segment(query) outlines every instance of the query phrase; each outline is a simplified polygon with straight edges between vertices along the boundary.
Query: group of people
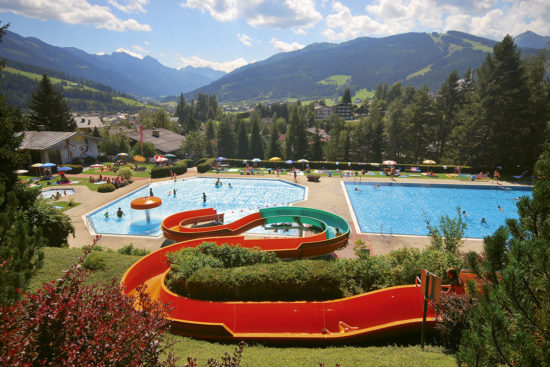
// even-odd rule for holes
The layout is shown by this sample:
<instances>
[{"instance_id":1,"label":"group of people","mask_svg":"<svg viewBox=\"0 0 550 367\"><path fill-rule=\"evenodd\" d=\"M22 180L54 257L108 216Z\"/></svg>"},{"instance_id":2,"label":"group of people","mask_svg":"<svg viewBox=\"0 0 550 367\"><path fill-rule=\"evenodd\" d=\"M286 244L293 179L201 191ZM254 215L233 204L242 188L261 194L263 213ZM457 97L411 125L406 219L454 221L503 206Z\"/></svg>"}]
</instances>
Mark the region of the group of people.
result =
<instances>
[{"instance_id":1,"label":"group of people","mask_svg":"<svg viewBox=\"0 0 550 367\"><path fill-rule=\"evenodd\" d=\"M126 215L125 214L122 210L120 206L116 212L116 216L119 218L121 218ZM109 213L106 211L104 214L105 219L106 218L109 218Z\"/></svg>"},{"instance_id":2,"label":"group of people","mask_svg":"<svg viewBox=\"0 0 550 367\"><path fill-rule=\"evenodd\" d=\"M64 174L63 172L60 172L60 174L57 180L56 181L57 184L67 184L71 182Z\"/></svg>"},{"instance_id":3,"label":"group of people","mask_svg":"<svg viewBox=\"0 0 550 367\"><path fill-rule=\"evenodd\" d=\"M105 178L100 174L98 178L95 178L92 176L89 177L89 182L92 183L101 183L112 184L117 189L121 187L127 186L130 182L124 178L118 177L112 178L109 176L105 176Z\"/></svg>"}]
</instances>

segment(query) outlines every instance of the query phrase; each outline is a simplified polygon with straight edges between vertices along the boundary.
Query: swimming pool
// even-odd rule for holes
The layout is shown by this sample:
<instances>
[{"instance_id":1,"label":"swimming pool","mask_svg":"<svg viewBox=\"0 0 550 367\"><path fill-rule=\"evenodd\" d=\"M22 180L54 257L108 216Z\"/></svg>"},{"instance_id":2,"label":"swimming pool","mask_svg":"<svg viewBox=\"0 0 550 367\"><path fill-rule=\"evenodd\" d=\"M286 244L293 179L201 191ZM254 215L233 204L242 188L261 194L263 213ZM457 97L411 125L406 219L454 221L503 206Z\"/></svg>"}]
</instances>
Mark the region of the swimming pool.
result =
<instances>
[{"instance_id":1,"label":"swimming pool","mask_svg":"<svg viewBox=\"0 0 550 367\"><path fill-rule=\"evenodd\" d=\"M60 194L62 198L66 196L72 195L75 193L74 189L49 189L47 190L43 190L41 193L42 197L48 199L53 197L58 193Z\"/></svg>"},{"instance_id":2,"label":"swimming pool","mask_svg":"<svg viewBox=\"0 0 550 367\"><path fill-rule=\"evenodd\" d=\"M305 200L306 191L304 187L280 180L258 179L222 178L222 187L215 187L216 178L192 178L186 180L168 181L153 183L100 208L87 215L87 219L97 234L107 234L157 236L161 234L160 224L165 217L171 214L189 210L211 207L225 214L225 223L230 222L256 211L261 207L286 206L293 202ZM154 195L162 199L162 206L150 210L150 220L146 222L144 211L130 209L131 200L148 195L151 188ZM115 215L119 206L125 214L121 219ZM206 193L206 203L203 202L203 193ZM172 195L176 188L176 196ZM107 212L109 217L104 217Z\"/></svg>"},{"instance_id":3,"label":"swimming pool","mask_svg":"<svg viewBox=\"0 0 550 367\"><path fill-rule=\"evenodd\" d=\"M526 195L531 196L531 188L527 187L484 185L417 184L385 183L370 182L366 183L345 182L344 187L351 205L355 223L359 226L361 232L368 233L398 234L407 235L427 235L426 218L434 225L439 225L439 220L442 216L447 215L452 218L456 217L458 207L465 212L465 221L467 225L464 236L470 238L482 238L493 233L500 226L505 224L505 218L518 218L516 203L518 197ZM481 222L485 217L485 223ZM503 211L498 209L499 205Z\"/></svg>"}]
</instances>

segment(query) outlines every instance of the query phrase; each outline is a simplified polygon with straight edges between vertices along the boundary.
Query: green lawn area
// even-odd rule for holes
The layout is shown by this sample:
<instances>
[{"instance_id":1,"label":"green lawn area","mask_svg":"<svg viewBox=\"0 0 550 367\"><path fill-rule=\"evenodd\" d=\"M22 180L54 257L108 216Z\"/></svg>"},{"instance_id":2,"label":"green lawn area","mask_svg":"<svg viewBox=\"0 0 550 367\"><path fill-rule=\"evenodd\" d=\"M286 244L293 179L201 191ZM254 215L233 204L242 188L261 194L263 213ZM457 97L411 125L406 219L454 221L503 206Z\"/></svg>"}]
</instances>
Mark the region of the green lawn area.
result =
<instances>
[{"instance_id":1,"label":"green lawn area","mask_svg":"<svg viewBox=\"0 0 550 367\"><path fill-rule=\"evenodd\" d=\"M411 74L406 77L406 80L408 80L417 76L421 76L430 71L431 71L431 66L432 66L431 64L416 72Z\"/></svg>"},{"instance_id":2,"label":"green lawn area","mask_svg":"<svg viewBox=\"0 0 550 367\"><path fill-rule=\"evenodd\" d=\"M34 80L38 81L42 80L42 76L43 75L39 74L20 70L10 67L4 67L4 71L12 73L21 75ZM54 84L58 84L64 82L68 85L64 88L70 89L68 88L73 88L73 85L77 85L79 87L89 91L98 92L99 90L89 87L85 85L65 80L53 77L49 77L50 81Z\"/></svg>"},{"instance_id":3,"label":"green lawn area","mask_svg":"<svg viewBox=\"0 0 550 367\"><path fill-rule=\"evenodd\" d=\"M245 347L241 366L302 366L315 367L322 363L327 367L333 367L338 363L342 366L398 366L403 367L432 366L437 367L452 366L456 364L453 356L443 353L440 348L428 346L423 352L418 345L410 346L345 346L323 347L277 347L255 344ZM182 366L186 361L187 356L196 357L199 366L205 365L208 358L220 359L224 352L233 352L237 343L226 343L222 344L173 335L168 337L174 342L172 352L180 358L179 365ZM44 266L31 281L30 290L37 290L43 282L47 282L59 278L62 271L72 265L82 253L80 249L52 248L45 248ZM139 256L122 255L114 252L101 252L105 259L106 269L93 272L89 280L93 282L107 283L114 277L121 278L126 269L139 259Z\"/></svg>"},{"instance_id":4,"label":"green lawn area","mask_svg":"<svg viewBox=\"0 0 550 367\"><path fill-rule=\"evenodd\" d=\"M150 173L152 168L156 167L156 164L152 164L138 163L138 167L146 169L142 171L133 172L132 177L150 177ZM118 174L111 170L101 172L101 169L97 168L88 168L82 173L90 175L98 175L100 174L104 176L115 176ZM113 163L101 163L106 166L109 165L113 166ZM135 164L130 164L126 167L134 168ZM123 165L118 168L124 167Z\"/></svg>"},{"instance_id":5,"label":"green lawn area","mask_svg":"<svg viewBox=\"0 0 550 367\"><path fill-rule=\"evenodd\" d=\"M62 212L72 208L76 206L80 205L80 203L74 201L70 201L70 198L69 201L57 201L53 202L54 207L55 206L62 207L62 209L58 209Z\"/></svg>"},{"instance_id":6,"label":"green lawn area","mask_svg":"<svg viewBox=\"0 0 550 367\"><path fill-rule=\"evenodd\" d=\"M318 84L325 85L333 85L342 86L346 84L351 80L351 76L349 75L333 75L323 80L318 82Z\"/></svg>"},{"instance_id":7,"label":"green lawn area","mask_svg":"<svg viewBox=\"0 0 550 367\"><path fill-rule=\"evenodd\" d=\"M465 39L463 38L462 40L467 43L471 44L473 49L475 50L479 50L484 52L491 53L493 52L493 49L491 47L484 45L479 42L473 41L474 40Z\"/></svg>"},{"instance_id":8,"label":"green lawn area","mask_svg":"<svg viewBox=\"0 0 550 367\"><path fill-rule=\"evenodd\" d=\"M365 99L369 99L374 97L375 93L375 91L366 89L363 88L363 89L358 90L352 98L352 101L356 99L361 99L363 102Z\"/></svg>"}]
</instances>

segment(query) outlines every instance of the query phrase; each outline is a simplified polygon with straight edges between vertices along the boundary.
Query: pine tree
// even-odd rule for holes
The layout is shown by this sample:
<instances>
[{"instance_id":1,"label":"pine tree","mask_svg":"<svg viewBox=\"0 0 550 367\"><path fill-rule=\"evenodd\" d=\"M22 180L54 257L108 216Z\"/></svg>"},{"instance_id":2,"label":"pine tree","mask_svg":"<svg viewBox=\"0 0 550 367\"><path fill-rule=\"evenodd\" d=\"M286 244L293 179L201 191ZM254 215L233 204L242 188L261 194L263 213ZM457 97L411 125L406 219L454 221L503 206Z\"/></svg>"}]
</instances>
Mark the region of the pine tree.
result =
<instances>
[{"instance_id":1,"label":"pine tree","mask_svg":"<svg viewBox=\"0 0 550 367\"><path fill-rule=\"evenodd\" d=\"M317 122L316 127L315 134L313 138L313 142L311 146L310 159L315 161L319 161L323 160L323 148L320 134L319 129L319 125Z\"/></svg>"},{"instance_id":2,"label":"pine tree","mask_svg":"<svg viewBox=\"0 0 550 367\"><path fill-rule=\"evenodd\" d=\"M351 98L350 88L346 88L343 95L342 100L342 104L350 104L352 103Z\"/></svg>"},{"instance_id":3,"label":"pine tree","mask_svg":"<svg viewBox=\"0 0 550 367\"><path fill-rule=\"evenodd\" d=\"M223 117L218 127L218 155L226 157L232 157L236 154L237 141L234 124L228 117Z\"/></svg>"},{"instance_id":4,"label":"pine tree","mask_svg":"<svg viewBox=\"0 0 550 367\"><path fill-rule=\"evenodd\" d=\"M35 129L39 125L44 125L47 130L56 131L74 131L76 127L76 123L73 118L68 105L64 99L62 93L55 88L45 73L37 89L33 92L31 100L28 106L31 111L29 118L32 128Z\"/></svg>"},{"instance_id":5,"label":"pine tree","mask_svg":"<svg viewBox=\"0 0 550 367\"><path fill-rule=\"evenodd\" d=\"M245 123L241 119L238 123L237 144L238 149L236 158L241 158L243 159L248 158L249 150L249 145L248 132Z\"/></svg>"},{"instance_id":6,"label":"pine tree","mask_svg":"<svg viewBox=\"0 0 550 367\"><path fill-rule=\"evenodd\" d=\"M264 159L264 144L263 139L260 133L259 121L258 117L252 121L252 129L250 141L250 154L253 158L257 158Z\"/></svg>"},{"instance_id":7,"label":"pine tree","mask_svg":"<svg viewBox=\"0 0 550 367\"><path fill-rule=\"evenodd\" d=\"M271 122L269 150L268 156L271 157L280 157L282 152L281 151L281 145L279 139L279 132L278 127L276 122Z\"/></svg>"},{"instance_id":8,"label":"pine tree","mask_svg":"<svg viewBox=\"0 0 550 367\"><path fill-rule=\"evenodd\" d=\"M307 153L308 147L308 143L306 127L306 122L301 109L298 109L298 119L296 123L295 133L294 138L294 146L293 150L294 154L294 159L303 159Z\"/></svg>"},{"instance_id":9,"label":"pine tree","mask_svg":"<svg viewBox=\"0 0 550 367\"><path fill-rule=\"evenodd\" d=\"M522 197L518 203L519 220L507 218L506 227L502 227L484 240L485 259L479 273L486 275L489 281L485 285L479 299L470 316L470 329L463 334L458 359L460 366L550 366L550 245L550 165L550 145L545 151L535 166L535 182L532 199L526 196Z\"/></svg>"},{"instance_id":10,"label":"pine tree","mask_svg":"<svg viewBox=\"0 0 550 367\"><path fill-rule=\"evenodd\" d=\"M442 85L438 93L436 105L438 114L436 121L436 138L435 142L437 151L436 152L436 160L439 162L445 151L449 135L455 127L457 123L456 117L458 112L462 107L462 94L459 87L459 77L458 72L454 71L449 74L446 80Z\"/></svg>"}]
</instances>

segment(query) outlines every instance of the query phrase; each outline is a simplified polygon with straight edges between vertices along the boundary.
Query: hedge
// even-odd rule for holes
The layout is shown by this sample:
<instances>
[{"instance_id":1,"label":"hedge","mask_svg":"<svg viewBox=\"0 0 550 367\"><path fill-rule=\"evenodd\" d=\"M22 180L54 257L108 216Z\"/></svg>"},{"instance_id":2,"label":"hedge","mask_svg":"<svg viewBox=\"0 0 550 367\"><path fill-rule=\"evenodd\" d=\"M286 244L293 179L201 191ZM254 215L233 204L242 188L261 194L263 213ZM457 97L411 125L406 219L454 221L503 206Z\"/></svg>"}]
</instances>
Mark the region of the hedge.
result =
<instances>
[{"instance_id":1,"label":"hedge","mask_svg":"<svg viewBox=\"0 0 550 367\"><path fill-rule=\"evenodd\" d=\"M69 175L72 174L79 174L83 172L83 168L82 165L67 164L63 166L71 167L72 169L73 170L69 171L65 173Z\"/></svg>"},{"instance_id":2,"label":"hedge","mask_svg":"<svg viewBox=\"0 0 550 367\"><path fill-rule=\"evenodd\" d=\"M151 173L151 178L159 178L170 177L171 172L175 173L175 174L179 175L183 174L187 172L187 166L185 160L179 160L174 165L157 167L152 168Z\"/></svg>"},{"instance_id":3,"label":"hedge","mask_svg":"<svg viewBox=\"0 0 550 367\"><path fill-rule=\"evenodd\" d=\"M101 193L111 192L115 190L115 186L111 184L102 184L98 186L97 191Z\"/></svg>"},{"instance_id":4,"label":"hedge","mask_svg":"<svg viewBox=\"0 0 550 367\"><path fill-rule=\"evenodd\" d=\"M414 283L416 277L423 268L428 269L447 282L446 269L450 267L461 268L461 260L452 254L430 248L425 250L411 249L401 249L384 256L375 256L364 259L339 259L334 261L312 260L278 261L273 254L224 245L218 248L215 244L203 244L194 249L185 249L179 252L168 254L171 270L167 279L167 286L176 293L186 297L216 301L302 301L325 300L350 296L387 287Z\"/></svg>"},{"instance_id":5,"label":"hedge","mask_svg":"<svg viewBox=\"0 0 550 367\"><path fill-rule=\"evenodd\" d=\"M203 173L208 172L211 168L212 164L216 161L215 160L214 158L210 158L205 160L201 159L197 165L197 172L199 173Z\"/></svg>"}]
</instances>

